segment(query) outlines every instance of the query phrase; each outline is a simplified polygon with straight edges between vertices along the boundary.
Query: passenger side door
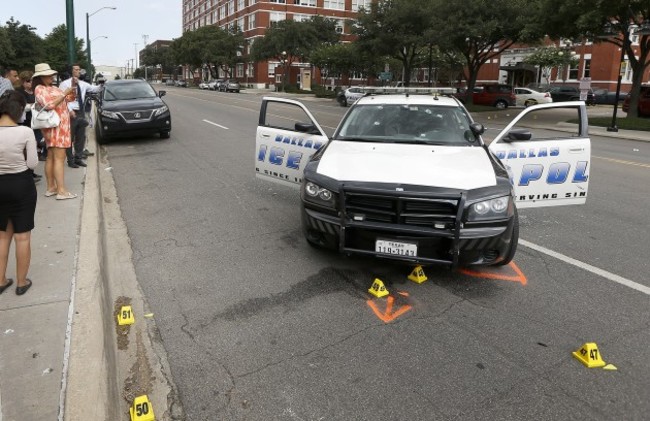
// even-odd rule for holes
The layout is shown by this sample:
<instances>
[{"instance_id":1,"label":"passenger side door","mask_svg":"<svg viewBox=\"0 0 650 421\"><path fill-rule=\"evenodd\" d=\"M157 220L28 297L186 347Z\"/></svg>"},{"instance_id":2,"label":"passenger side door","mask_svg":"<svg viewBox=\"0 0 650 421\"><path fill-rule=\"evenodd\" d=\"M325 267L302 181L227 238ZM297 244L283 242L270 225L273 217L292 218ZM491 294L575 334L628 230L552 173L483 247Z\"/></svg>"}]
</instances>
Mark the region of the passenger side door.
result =
<instances>
[{"instance_id":1,"label":"passenger side door","mask_svg":"<svg viewBox=\"0 0 650 421\"><path fill-rule=\"evenodd\" d=\"M570 102L542 104L529 107L523 111L490 143L489 148L501 161L508 170L514 190L517 208L525 208L582 204L586 202L588 191L590 164L590 143L586 107L584 102L575 101ZM553 121L564 121L574 119L579 123L565 128L567 132L544 128L553 125Z\"/></svg>"},{"instance_id":2,"label":"passenger side door","mask_svg":"<svg viewBox=\"0 0 650 421\"><path fill-rule=\"evenodd\" d=\"M310 112L301 102L283 98L275 98L265 97L262 102L256 134L255 161L255 171L257 177L265 179L281 184L297 187L301 184L304 169L311 156L329 141L328 137Z\"/></svg>"}]
</instances>

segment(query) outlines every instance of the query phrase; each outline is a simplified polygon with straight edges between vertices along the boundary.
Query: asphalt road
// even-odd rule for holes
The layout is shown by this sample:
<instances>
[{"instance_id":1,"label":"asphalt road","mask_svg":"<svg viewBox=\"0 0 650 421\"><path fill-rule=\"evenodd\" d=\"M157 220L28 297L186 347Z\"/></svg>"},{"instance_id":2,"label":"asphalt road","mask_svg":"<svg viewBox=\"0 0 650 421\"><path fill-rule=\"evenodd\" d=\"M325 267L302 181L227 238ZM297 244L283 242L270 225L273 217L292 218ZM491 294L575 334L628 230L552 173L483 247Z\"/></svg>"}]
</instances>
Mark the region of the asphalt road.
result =
<instances>
[{"instance_id":1,"label":"asphalt road","mask_svg":"<svg viewBox=\"0 0 650 421\"><path fill-rule=\"evenodd\" d=\"M633 286L650 287L647 209L650 205L650 143L593 137L590 193L585 206L520 211L522 244L515 259L516 267L477 276L435 267L425 269L429 280L420 285L407 279L411 267L370 259L350 258L308 247L300 231L298 192L254 178L254 143L261 96L165 88L174 119L171 139L146 138L117 141L106 146L122 210L130 236L138 279L157 321L188 420L502 420L647 419L650 409L650 309L648 292ZM604 360L619 370L587 369L570 355L587 342L596 342ZM332 131L345 110L332 101L313 100L306 103L325 129ZM392 312L387 312L388 299L375 299L366 291L378 276L391 291ZM560 253L553 258L537 246ZM380 316L399 315L386 324ZM594 274L594 267L608 272Z\"/></svg>"}]
</instances>

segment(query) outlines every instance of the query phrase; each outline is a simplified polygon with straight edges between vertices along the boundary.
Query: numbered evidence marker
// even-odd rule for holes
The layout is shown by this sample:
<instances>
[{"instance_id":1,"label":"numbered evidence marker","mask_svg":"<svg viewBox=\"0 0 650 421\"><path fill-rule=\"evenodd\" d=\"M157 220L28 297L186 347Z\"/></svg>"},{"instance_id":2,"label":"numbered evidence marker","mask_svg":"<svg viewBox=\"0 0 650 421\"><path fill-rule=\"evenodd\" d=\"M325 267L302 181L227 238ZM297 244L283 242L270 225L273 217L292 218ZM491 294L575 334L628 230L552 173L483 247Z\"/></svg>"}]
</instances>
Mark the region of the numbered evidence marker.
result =
<instances>
[{"instance_id":1,"label":"numbered evidence marker","mask_svg":"<svg viewBox=\"0 0 650 421\"><path fill-rule=\"evenodd\" d=\"M376 278L368 291L370 293L376 297L379 298L389 295L389 293L384 284L380 279Z\"/></svg>"},{"instance_id":2,"label":"numbered evidence marker","mask_svg":"<svg viewBox=\"0 0 650 421\"><path fill-rule=\"evenodd\" d=\"M119 313L117 317L118 321L118 325L130 325L134 323L135 322L133 312L131 306L122 306Z\"/></svg>"},{"instance_id":3,"label":"numbered evidence marker","mask_svg":"<svg viewBox=\"0 0 650 421\"><path fill-rule=\"evenodd\" d=\"M133 402L132 406L129 411L131 417L131 421L155 421L155 418L153 408L146 394L135 398Z\"/></svg>"},{"instance_id":4,"label":"numbered evidence marker","mask_svg":"<svg viewBox=\"0 0 650 421\"><path fill-rule=\"evenodd\" d=\"M408 277L408 279L420 284L424 282L428 279L424 273L422 266L418 265L419 266L416 266Z\"/></svg>"},{"instance_id":5,"label":"numbered evidence marker","mask_svg":"<svg viewBox=\"0 0 650 421\"><path fill-rule=\"evenodd\" d=\"M606 365L601 356L596 343L586 343L578 350L573 352L572 355L587 367L590 368L597 368L602 367Z\"/></svg>"}]
</instances>

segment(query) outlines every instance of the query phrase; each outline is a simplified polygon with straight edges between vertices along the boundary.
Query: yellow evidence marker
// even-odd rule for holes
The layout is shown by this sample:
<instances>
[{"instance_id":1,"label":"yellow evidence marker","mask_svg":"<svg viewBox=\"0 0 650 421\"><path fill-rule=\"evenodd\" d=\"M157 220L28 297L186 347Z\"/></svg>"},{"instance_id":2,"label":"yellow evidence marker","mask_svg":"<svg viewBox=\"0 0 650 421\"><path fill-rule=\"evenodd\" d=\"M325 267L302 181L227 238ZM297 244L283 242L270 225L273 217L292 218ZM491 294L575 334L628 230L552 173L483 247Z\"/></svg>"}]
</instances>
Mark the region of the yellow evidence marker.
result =
<instances>
[{"instance_id":1,"label":"yellow evidence marker","mask_svg":"<svg viewBox=\"0 0 650 421\"><path fill-rule=\"evenodd\" d=\"M419 266L416 266L408 277L408 279L420 284L424 282L428 279L424 273L422 266L418 265Z\"/></svg>"},{"instance_id":2,"label":"yellow evidence marker","mask_svg":"<svg viewBox=\"0 0 650 421\"><path fill-rule=\"evenodd\" d=\"M376 278L368 291L370 293L376 297L379 298L389 295L389 293L384 284L380 279Z\"/></svg>"},{"instance_id":3,"label":"yellow evidence marker","mask_svg":"<svg viewBox=\"0 0 650 421\"><path fill-rule=\"evenodd\" d=\"M134 323L135 322L133 312L131 306L122 306L119 313L118 314L117 318L118 322L118 325L130 325Z\"/></svg>"},{"instance_id":4,"label":"yellow evidence marker","mask_svg":"<svg viewBox=\"0 0 650 421\"><path fill-rule=\"evenodd\" d=\"M133 402L132 406L129 411L131 417L131 421L155 421L155 418L153 408L146 394L135 398Z\"/></svg>"},{"instance_id":5,"label":"yellow evidence marker","mask_svg":"<svg viewBox=\"0 0 650 421\"><path fill-rule=\"evenodd\" d=\"M601 356L596 343L586 343L578 350L573 352L572 355L579 361L589 368L598 368L602 367L606 365Z\"/></svg>"}]
</instances>

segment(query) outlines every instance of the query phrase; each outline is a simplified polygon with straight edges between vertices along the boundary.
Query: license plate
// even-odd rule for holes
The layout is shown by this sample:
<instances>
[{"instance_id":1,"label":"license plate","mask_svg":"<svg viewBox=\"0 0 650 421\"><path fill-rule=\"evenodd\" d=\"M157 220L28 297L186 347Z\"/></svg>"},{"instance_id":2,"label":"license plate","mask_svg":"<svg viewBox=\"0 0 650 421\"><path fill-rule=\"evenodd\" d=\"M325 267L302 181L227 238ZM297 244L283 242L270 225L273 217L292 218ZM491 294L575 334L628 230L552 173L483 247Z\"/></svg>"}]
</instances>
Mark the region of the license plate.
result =
<instances>
[{"instance_id":1,"label":"license plate","mask_svg":"<svg viewBox=\"0 0 650 421\"><path fill-rule=\"evenodd\" d=\"M416 257L417 255L417 244L386 240L380 240L376 240L375 251L379 253L394 255Z\"/></svg>"}]
</instances>

